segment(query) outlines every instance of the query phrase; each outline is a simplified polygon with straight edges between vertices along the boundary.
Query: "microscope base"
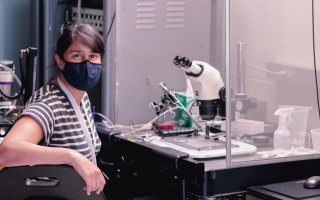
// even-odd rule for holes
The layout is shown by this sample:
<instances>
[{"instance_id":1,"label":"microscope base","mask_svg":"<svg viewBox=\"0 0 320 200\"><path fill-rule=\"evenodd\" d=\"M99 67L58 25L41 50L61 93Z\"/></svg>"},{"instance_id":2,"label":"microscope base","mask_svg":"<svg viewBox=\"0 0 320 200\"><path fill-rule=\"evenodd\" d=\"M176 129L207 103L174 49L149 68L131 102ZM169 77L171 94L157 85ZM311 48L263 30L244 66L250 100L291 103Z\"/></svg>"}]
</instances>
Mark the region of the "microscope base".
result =
<instances>
[{"instance_id":1,"label":"microscope base","mask_svg":"<svg viewBox=\"0 0 320 200\"><path fill-rule=\"evenodd\" d=\"M185 138L183 137L174 137L166 138L163 140L155 140L150 143L163 147L169 147L177 150L183 152L188 153L190 157L195 158L209 158L222 157L226 156L226 145L225 147L226 137L219 137L218 141L212 138L207 140L202 137L192 137ZM256 152L257 148L255 146L238 141L231 140L232 145L231 152L232 155L238 155L252 153Z\"/></svg>"}]
</instances>

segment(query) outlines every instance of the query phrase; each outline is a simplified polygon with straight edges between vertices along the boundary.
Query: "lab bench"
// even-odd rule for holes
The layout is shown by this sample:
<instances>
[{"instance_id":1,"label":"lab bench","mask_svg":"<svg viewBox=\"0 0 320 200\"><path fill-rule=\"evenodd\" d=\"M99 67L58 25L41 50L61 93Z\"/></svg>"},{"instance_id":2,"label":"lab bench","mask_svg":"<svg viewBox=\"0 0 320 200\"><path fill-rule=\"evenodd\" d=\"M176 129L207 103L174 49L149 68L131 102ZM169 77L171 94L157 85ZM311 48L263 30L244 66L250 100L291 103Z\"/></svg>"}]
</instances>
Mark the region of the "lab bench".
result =
<instances>
[{"instance_id":1,"label":"lab bench","mask_svg":"<svg viewBox=\"0 0 320 200\"><path fill-rule=\"evenodd\" d=\"M132 183L130 187L136 186L143 181L147 187L155 189L155 194L163 194L169 197L174 195L174 199L229 199L245 199L246 194L249 187L302 179L319 174L320 159L313 159L298 161L283 162L259 165L241 167L227 168L225 157L221 157L208 159L195 159L191 158L186 154L169 148L157 146L147 142L138 142L133 135L124 136L119 134L109 135L98 131L102 142L102 148L98 156L102 170L111 174L111 180L120 178L122 173L127 175L122 178ZM260 157L255 153L244 155L253 159ZM239 156L233 157L234 161L242 161L243 157ZM254 199L254 197L250 198L247 195L247 199Z\"/></svg>"}]
</instances>

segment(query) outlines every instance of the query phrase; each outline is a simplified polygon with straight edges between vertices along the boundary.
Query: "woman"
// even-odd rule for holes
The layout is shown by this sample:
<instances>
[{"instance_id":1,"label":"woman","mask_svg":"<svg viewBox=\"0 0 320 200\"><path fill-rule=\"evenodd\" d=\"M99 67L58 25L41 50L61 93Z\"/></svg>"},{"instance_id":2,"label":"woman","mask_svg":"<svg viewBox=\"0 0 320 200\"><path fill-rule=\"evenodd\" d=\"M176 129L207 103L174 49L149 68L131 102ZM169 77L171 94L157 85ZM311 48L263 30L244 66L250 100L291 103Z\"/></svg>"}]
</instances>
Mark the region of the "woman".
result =
<instances>
[{"instance_id":1,"label":"woman","mask_svg":"<svg viewBox=\"0 0 320 200\"><path fill-rule=\"evenodd\" d=\"M88 97L86 91L96 84L100 76L102 59L105 49L104 41L100 34L91 26L87 24L74 24L63 28L56 43L56 49L54 57L58 71L58 76L41 88L31 96L24 109L0 145L0 164L7 167L27 165L52 164L71 164L74 168L82 177L86 184L85 190L89 196L94 190L97 194L102 191L105 184L105 180L100 169L95 165L95 156L100 151L101 143L94 125Z\"/></svg>"}]
</instances>

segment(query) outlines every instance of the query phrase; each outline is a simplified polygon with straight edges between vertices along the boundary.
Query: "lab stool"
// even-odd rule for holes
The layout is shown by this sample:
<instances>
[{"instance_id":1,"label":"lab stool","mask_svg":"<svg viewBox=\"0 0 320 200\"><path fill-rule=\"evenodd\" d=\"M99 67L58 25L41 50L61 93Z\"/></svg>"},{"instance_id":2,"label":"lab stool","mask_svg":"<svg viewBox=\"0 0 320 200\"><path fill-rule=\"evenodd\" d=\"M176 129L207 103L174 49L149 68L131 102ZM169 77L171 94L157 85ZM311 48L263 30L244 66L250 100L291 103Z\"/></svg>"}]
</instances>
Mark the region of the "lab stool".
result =
<instances>
[{"instance_id":1,"label":"lab stool","mask_svg":"<svg viewBox=\"0 0 320 200\"><path fill-rule=\"evenodd\" d=\"M0 199L7 200L78 200L104 200L106 199L102 191L98 196L94 191L88 196L83 188L85 183L81 176L74 170L74 168L68 165L38 165L36 166L25 166L5 168L0 171L0 180L1 184L0 189Z\"/></svg>"}]
</instances>

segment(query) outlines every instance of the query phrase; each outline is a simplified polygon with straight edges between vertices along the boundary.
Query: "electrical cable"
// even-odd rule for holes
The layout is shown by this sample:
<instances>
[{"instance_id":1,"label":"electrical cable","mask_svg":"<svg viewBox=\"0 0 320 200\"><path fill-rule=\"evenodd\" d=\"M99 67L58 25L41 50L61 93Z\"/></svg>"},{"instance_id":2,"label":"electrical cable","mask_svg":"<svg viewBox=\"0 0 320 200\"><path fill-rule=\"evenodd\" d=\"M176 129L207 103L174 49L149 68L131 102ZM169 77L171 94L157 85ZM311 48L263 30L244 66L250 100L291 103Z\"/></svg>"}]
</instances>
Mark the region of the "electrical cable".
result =
<instances>
[{"instance_id":1,"label":"electrical cable","mask_svg":"<svg viewBox=\"0 0 320 200\"><path fill-rule=\"evenodd\" d=\"M108 31L106 37L106 41L110 33L111 29L113 25L114 20L116 15L116 12L115 12L113 17L112 20L111 24Z\"/></svg>"},{"instance_id":2,"label":"electrical cable","mask_svg":"<svg viewBox=\"0 0 320 200\"><path fill-rule=\"evenodd\" d=\"M313 47L313 51L314 65L315 79L316 87L317 101L319 116L319 120L320 118L320 105L319 98L318 85L317 74L316 63L315 46L315 41L314 24L314 0L312 0L312 33Z\"/></svg>"},{"instance_id":3,"label":"electrical cable","mask_svg":"<svg viewBox=\"0 0 320 200\"><path fill-rule=\"evenodd\" d=\"M107 118L107 117L100 113L95 112L94 114L99 116L107 122L109 123L101 122L95 122L95 125L101 127L107 128L120 129L129 129L129 126L118 124L116 124L116 125L111 122L112 121ZM145 125L143 124L138 124L140 125L135 125L135 127L139 127L140 128Z\"/></svg>"},{"instance_id":4,"label":"electrical cable","mask_svg":"<svg viewBox=\"0 0 320 200\"><path fill-rule=\"evenodd\" d=\"M70 24L69 17L69 12L70 0L68 0L64 13L65 15L64 22L65 20L64 24L67 25L69 22Z\"/></svg>"},{"instance_id":5,"label":"electrical cable","mask_svg":"<svg viewBox=\"0 0 320 200\"><path fill-rule=\"evenodd\" d=\"M131 122L134 129L136 129L134 124L132 119L131 121L130 119L130 122ZM129 125L130 128L130 123Z\"/></svg>"},{"instance_id":6,"label":"electrical cable","mask_svg":"<svg viewBox=\"0 0 320 200\"><path fill-rule=\"evenodd\" d=\"M115 128L115 125L105 116L100 113L95 112L94 114L99 116L108 122L112 127L113 128Z\"/></svg>"},{"instance_id":7,"label":"electrical cable","mask_svg":"<svg viewBox=\"0 0 320 200\"><path fill-rule=\"evenodd\" d=\"M136 128L132 120L131 121L132 124L134 128L134 130L131 130L131 126L129 123L129 126L115 125L107 118L103 115L95 112L95 114L99 115L101 117L106 120L109 124L113 126L112 128L121 127L125 128L129 128L129 131L131 131L123 134L125 135L130 133L133 137L137 139L133 134L134 133L138 131L145 130L150 130L152 127L152 122L156 121L154 120L159 120L160 117L165 114L172 111L172 110L177 109L182 109L182 108L178 106L161 113L160 115L153 119L149 122L136 129ZM95 122L95 125L98 126L107 127L104 124L104 123L99 122Z\"/></svg>"},{"instance_id":8,"label":"electrical cable","mask_svg":"<svg viewBox=\"0 0 320 200\"><path fill-rule=\"evenodd\" d=\"M154 130L156 133L157 135L159 133L159 129L154 129ZM161 117L158 117L157 120L156 124L160 123L159 122L159 118ZM154 126L153 125L153 127L154 127Z\"/></svg>"},{"instance_id":9,"label":"electrical cable","mask_svg":"<svg viewBox=\"0 0 320 200\"><path fill-rule=\"evenodd\" d=\"M135 130L133 132L131 131L130 124L129 125L129 129L132 136L136 139L140 139L141 137L142 136L138 135L140 138L137 138L132 134L138 131L139 129L135 129L135 128L134 125L133 121L131 120L130 120L133 126L133 127Z\"/></svg>"}]
</instances>

